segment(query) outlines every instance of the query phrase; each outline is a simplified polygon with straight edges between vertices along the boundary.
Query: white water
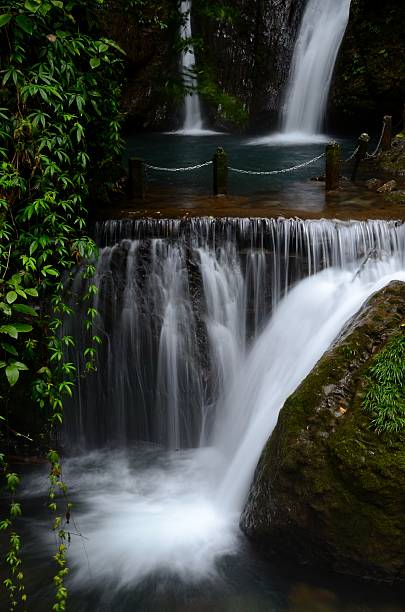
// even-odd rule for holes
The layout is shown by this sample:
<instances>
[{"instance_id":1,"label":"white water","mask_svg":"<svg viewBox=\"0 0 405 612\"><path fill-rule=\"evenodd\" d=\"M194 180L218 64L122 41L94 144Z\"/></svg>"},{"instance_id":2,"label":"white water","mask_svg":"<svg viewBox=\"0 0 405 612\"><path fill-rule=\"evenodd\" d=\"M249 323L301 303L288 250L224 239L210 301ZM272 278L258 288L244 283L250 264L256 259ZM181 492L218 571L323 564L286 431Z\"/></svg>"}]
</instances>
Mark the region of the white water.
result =
<instances>
[{"instance_id":1,"label":"white water","mask_svg":"<svg viewBox=\"0 0 405 612\"><path fill-rule=\"evenodd\" d=\"M80 528L88 539L84 543L89 562L89 571L82 541L74 540L69 551L73 585L81 587L103 583L105 593L110 594L122 588L133 588L145 579L158 573L167 579L174 575L185 581L197 581L217 575L219 559L238 553L238 521L259 456L276 423L279 411L286 399L309 372L349 319L370 295L393 279L405 280L404 258L387 255L380 260L369 259L356 278L359 261L354 259L342 269L330 268L302 281L280 302L276 311L248 352L244 351L234 327L233 302L238 289L233 277L229 295L219 294L215 279L210 280L210 298L218 307L218 323L237 335L232 349L237 355L227 379L226 387L218 401L217 415L211 447L175 452L161 452L153 449L137 450L134 459L129 452L98 452L67 461L64 477L79 498L83 490L83 506L80 510ZM38 483L31 482L33 491L38 490ZM214 264L213 277L220 272Z\"/></svg>"},{"instance_id":2,"label":"white water","mask_svg":"<svg viewBox=\"0 0 405 612\"><path fill-rule=\"evenodd\" d=\"M184 107L184 120L182 128L175 133L186 135L207 135L215 133L204 128L201 110L201 105L199 95L197 91L197 79L194 72L195 64L195 55L194 48L192 43L188 43L181 56L181 65L184 85L190 92L185 96ZM191 0L182 0L180 7L180 11L185 21L180 33L183 41L187 41L192 38L191 15Z\"/></svg>"},{"instance_id":3,"label":"white water","mask_svg":"<svg viewBox=\"0 0 405 612\"><path fill-rule=\"evenodd\" d=\"M252 144L296 144L324 142L328 138L321 134L324 122L329 93L337 57L349 19L351 0L309 0L303 16L295 48L286 92L281 133L254 140Z\"/></svg>"}]
</instances>

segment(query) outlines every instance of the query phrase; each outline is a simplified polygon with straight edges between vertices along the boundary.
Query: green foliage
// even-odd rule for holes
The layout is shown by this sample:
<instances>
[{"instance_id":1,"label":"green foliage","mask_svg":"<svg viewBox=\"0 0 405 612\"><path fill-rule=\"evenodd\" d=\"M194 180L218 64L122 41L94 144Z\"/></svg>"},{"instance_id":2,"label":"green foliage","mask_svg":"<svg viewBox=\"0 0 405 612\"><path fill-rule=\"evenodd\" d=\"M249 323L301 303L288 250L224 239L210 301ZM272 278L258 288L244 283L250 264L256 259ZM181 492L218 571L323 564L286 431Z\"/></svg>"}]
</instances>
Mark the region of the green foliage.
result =
<instances>
[{"instance_id":1,"label":"green foliage","mask_svg":"<svg viewBox=\"0 0 405 612\"><path fill-rule=\"evenodd\" d=\"M207 71L200 72L199 81L199 85L198 89L202 96L212 104L216 106L217 113L220 118L226 121L242 127L248 122L248 113L244 104L237 98L227 93L218 85L214 81Z\"/></svg>"},{"instance_id":2,"label":"green foliage","mask_svg":"<svg viewBox=\"0 0 405 612\"><path fill-rule=\"evenodd\" d=\"M119 107L122 52L116 43L100 35L96 25L100 2L93 0L11 0L0 5L0 336L0 398L2 407L10 407L23 400L27 405L34 400L40 408L38 420L47 414L51 429L62 423L64 399L72 395L76 374L75 365L65 360L66 348L74 344L74 339L64 333L64 322L73 311L64 286L75 266L95 253L94 243L86 234L87 203L99 186L114 182L122 150ZM9 548L6 559L10 574L3 582L9 594L11 609L24 604L26 597L22 582L19 538L13 529L13 522L23 511L14 497L20 478L9 469L1 454L4 487L10 497L10 516L0 522L0 530L10 531ZM63 580L67 572L65 556L65 536L60 517L56 517L54 525L60 541L55 559L57 564L55 610L65 610L67 595ZM50 510L58 511L58 497L66 495L57 454L52 452L48 455L51 466ZM90 330L97 314L92 305L96 286L91 285L84 299L88 301L86 328ZM96 347L101 339L91 335L85 356L87 371L94 367ZM0 425L10 431L9 415L0 416ZM82 273L88 278L94 273L94 265L86 264Z\"/></svg>"},{"instance_id":3,"label":"green foliage","mask_svg":"<svg viewBox=\"0 0 405 612\"><path fill-rule=\"evenodd\" d=\"M63 345L65 341L59 332L64 318L70 311L63 298L63 279L78 261L92 253L94 244L84 235L88 184L95 185L108 176L121 151L120 120L118 105L121 62L116 44L104 38L95 37L93 23L97 2L72 1L64 2L35 0L22 3L17 0L1 7L4 12L0 20L8 39L1 52L2 102L2 128L0 135L1 174L0 179L0 253L1 367L10 385L16 384L38 341L39 326L48 339L48 351L38 369L40 376L35 385L36 395L46 397L57 421L61 420L62 396L70 393L71 371L63 362ZM52 364L52 382L49 376L48 364ZM19 336L32 332L28 340ZM80 32L76 26L80 16Z\"/></svg>"},{"instance_id":4,"label":"green foliage","mask_svg":"<svg viewBox=\"0 0 405 612\"><path fill-rule=\"evenodd\" d=\"M105 11L110 11L114 12L118 10L129 18L139 27L157 27L163 30L168 27L167 18L167 8L165 2L158 2L154 0L101 0L100 3Z\"/></svg>"},{"instance_id":5,"label":"green foliage","mask_svg":"<svg viewBox=\"0 0 405 612\"><path fill-rule=\"evenodd\" d=\"M234 7L229 4L218 2L218 0L197 0L195 7L200 14L219 22L226 22L233 23L239 14L238 9Z\"/></svg>"},{"instance_id":6,"label":"green foliage","mask_svg":"<svg viewBox=\"0 0 405 612\"><path fill-rule=\"evenodd\" d=\"M362 406L372 415L372 427L379 433L392 433L405 431L405 335L403 331L388 342L386 346L380 351L374 359L366 374L366 390Z\"/></svg>"}]
</instances>

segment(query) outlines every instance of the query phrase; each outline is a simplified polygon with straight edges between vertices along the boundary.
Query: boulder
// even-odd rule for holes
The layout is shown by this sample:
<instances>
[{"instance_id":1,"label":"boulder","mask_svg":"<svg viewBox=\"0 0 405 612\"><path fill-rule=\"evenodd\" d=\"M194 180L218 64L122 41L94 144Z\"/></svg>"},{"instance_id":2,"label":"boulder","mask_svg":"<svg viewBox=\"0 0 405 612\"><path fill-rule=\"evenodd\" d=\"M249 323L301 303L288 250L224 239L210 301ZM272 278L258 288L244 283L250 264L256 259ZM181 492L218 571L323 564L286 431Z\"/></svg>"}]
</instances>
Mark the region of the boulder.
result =
<instances>
[{"instance_id":1,"label":"boulder","mask_svg":"<svg viewBox=\"0 0 405 612\"><path fill-rule=\"evenodd\" d=\"M365 374L383 347L395 336L401 333L405 318L405 283L393 282L370 298L355 317L348 323L340 336L281 409L277 425L262 454L241 520L241 528L266 554L277 553L347 574L379 580L396 581L405 580L405 433L377 433L372 426L372 415L362 406L366 384Z\"/></svg>"},{"instance_id":2,"label":"boulder","mask_svg":"<svg viewBox=\"0 0 405 612\"><path fill-rule=\"evenodd\" d=\"M367 189L374 191L375 191L381 187L383 183L380 179L374 178L367 180L365 184L366 184Z\"/></svg>"},{"instance_id":3,"label":"boulder","mask_svg":"<svg viewBox=\"0 0 405 612\"><path fill-rule=\"evenodd\" d=\"M389 181L384 184L379 188L377 190L378 193L390 193L395 190L397 186L397 182L394 180L390 180L392 181Z\"/></svg>"}]
</instances>

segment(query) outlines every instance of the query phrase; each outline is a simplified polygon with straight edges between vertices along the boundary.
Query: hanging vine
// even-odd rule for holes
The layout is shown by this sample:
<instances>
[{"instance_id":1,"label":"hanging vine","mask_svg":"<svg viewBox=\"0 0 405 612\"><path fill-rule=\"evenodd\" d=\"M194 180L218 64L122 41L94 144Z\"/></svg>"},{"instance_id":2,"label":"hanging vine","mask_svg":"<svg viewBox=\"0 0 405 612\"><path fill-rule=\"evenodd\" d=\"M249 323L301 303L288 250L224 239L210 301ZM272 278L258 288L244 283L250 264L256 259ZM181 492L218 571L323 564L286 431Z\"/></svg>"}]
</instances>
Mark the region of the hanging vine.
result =
<instances>
[{"instance_id":1,"label":"hanging vine","mask_svg":"<svg viewBox=\"0 0 405 612\"><path fill-rule=\"evenodd\" d=\"M9 549L5 558L10 573L3 581L3 587L7 590L11 609L27 606L27 596L24 588L20 538L15 527L15 520L23 510L16 499L20 477L10 469L8 458L11 439L15 448L19 440L38 445L38 440L20 430L19 406L38 405L37 421L46 433L47 441L62 423L64 400L72 394L77 373L74 364L66 360L66 348L74 345L74 339L64 333L64 321L73 313L64 289L66 280L75 266L94 255L95 245L86 234L87 207L94 193L115 180L122 147L119 105L122 68L122 53L116 43L100 35L97 22L101 2L94 0L13 0L0 5L0 334L1 464L4 494L10 498L9 514L0 521L0 530L9 532ZM49 507L55 514L53 527L59 538L59 546L55 556L57 566L54 611L66 609L67 592L64 582L67 573L65 524L70 514L57 448L50 448L48 454L50 469ZM85 354L88 370L92 370L99 337L92 334ZM89 285L87 314L88 329L97 315L91 303L97 287ZM89 277L94 273L94 266L83 265L83 274Z\"/></svg>"}]
</instances>

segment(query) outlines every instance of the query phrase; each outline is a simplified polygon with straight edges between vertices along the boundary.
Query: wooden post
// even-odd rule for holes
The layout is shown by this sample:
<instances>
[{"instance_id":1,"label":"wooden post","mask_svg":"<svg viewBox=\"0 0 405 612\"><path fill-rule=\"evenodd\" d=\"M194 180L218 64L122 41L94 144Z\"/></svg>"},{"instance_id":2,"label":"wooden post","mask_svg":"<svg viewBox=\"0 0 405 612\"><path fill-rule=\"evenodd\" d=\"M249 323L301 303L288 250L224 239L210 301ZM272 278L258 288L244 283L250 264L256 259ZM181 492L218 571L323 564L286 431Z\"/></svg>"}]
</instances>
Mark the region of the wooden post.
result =
<instances>
[{"instance_id":1,"label":"wooden post","mask_svg":"<svg viewBox=\"0 0 405 612\"><path fill-rule=\"evenodd\" d=\"M338 188L339 184L341 165L341 147L337 142L333 142L328 144L326 148L326 158L325 181L325 187L326 191L330 191Z\"/></svg>"},{"instance_id":2,"label":"wooden post","mask_svg":"<svg viewBox=\"0 0 405 612\"><path fill-rule=\"evenodd\" d=\"M384 116L383 122L384 122L383 126L383 130L381 146L382 151L388 151L391 149L392 137L392 116Z\"/></svg>"},{"instance_id":3,"label":"wooden post","mask_svg":"<svg viewBox=\"0 0 405 612\"><path fill-rule=\"evenodd\" d=\"M355 157L351 180L353 182L355 181L360 163L361 161L365 159L367 153L368 145L370 140L370 136L365 133L360 135L358 142L358 149Z\"/></svg>"},{"instance_id":4,"label":"wooden post","mask_svg":"<svg viewBox=\"0 0 405 612\"><path fill-rule=\"evenodd\" d=\"M213 160L213 187L214 195L226 195L228 192L228 156L222 147L218 147L214 155Z\"/></svg>"},{"instance_id":5,"label":"wooden post","mask_svg":"<svg viewBox=\"0 0 405 612\"><path fill-rule=\"evenodd\" d=\"M145 199L145 172L144 161L139 158L130 158L128 164L129 162L128 187L129 197L137 199Z\"/></svg>"}]
</instances>

